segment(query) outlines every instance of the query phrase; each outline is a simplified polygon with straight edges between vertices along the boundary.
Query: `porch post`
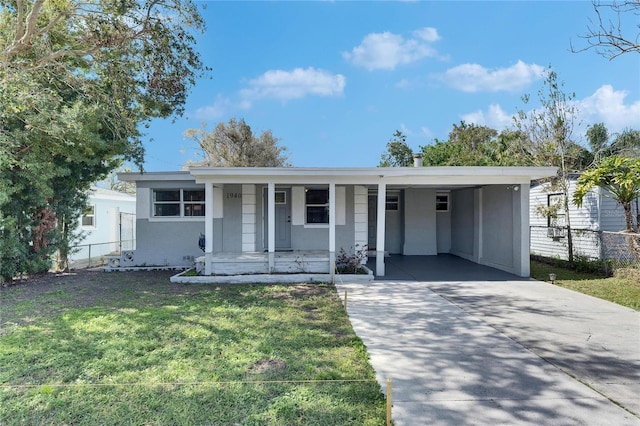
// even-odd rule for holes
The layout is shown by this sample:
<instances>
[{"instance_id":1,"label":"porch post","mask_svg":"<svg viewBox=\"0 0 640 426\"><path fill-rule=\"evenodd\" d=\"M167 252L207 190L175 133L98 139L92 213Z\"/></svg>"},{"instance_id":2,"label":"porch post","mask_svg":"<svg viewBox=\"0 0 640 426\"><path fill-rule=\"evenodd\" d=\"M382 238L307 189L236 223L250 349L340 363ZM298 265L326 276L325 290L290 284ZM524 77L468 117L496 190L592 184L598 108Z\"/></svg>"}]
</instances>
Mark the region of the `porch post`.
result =
<instances>
[{"instance_id":1,"label":"porch post","mask_svg":"<svg viewBox=\"0 0 640 426\"><path fill-rule=\"evenodd\" d=\"M336 211L336 188L335 183L330 183L329 186L329 259L331 282L334 282L335 266L335 257L336 243L335 239Z\"/></svg>"},{"instance_id":2,"label":"porch post","mask_svg":"<svg viewBox=\"0 0 640 426\"><path fill-rule=\"evenodd\" d=\"M385 262L384 264L385 246L386 208L386 183L379 183L378 186L377 209L377 222L376 245L376 276L385 276Z\"/></svg>"},{"instance_id":3,"label":"porch post","mask_svg":"<svg viewBox=\"0 0 640 426\"><path fill-rule=\"evenodd\" d=\"M268 238L268 249L269 269L269 273L273 272L275 268L275 197L275 182L269 182L268 185L267 197L268 199L267 203L268 205L268 228L267 232Z\"/></svg>"},{"instance_id":4,"label":"porch post","mask_svg":"<svg viewBox=\"0 0 640 426\"><path fill-rule=\"evenodd\" d=\"M519 254L514 265L516 273L522 277L530 277L530 241L529 188L529 184L519 184L520 189L514 195L516 207L514 217L514 242L515 254Z\"/></svg>"},{"instance_id":5,"label":"porch post","mask_svg":"<svg viewBox=\"0 0 640 426\"><path fill-rule=\"evenodd\" d=\"M214 209L213 196L213 183L207 182L205 185L205 265L204 272L206 276L211 275L212 271L213 234L213 213Z\"/></svg>"}]
</instances>

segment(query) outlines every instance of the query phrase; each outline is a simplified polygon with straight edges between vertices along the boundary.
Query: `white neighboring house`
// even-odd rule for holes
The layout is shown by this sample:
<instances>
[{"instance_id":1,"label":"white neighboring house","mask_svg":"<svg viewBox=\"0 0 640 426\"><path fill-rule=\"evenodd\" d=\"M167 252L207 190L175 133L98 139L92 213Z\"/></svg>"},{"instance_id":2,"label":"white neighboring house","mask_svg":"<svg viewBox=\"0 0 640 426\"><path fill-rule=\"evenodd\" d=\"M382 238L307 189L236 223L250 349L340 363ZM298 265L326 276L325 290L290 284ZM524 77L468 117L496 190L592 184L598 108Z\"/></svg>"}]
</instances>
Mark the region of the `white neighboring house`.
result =
<instances>
[{"instance_id":1,"label":"white neighboring house","mask_svg":"<svg viewBox=\"0 0 640 426\"><path fill-rule=\"evenodd\" d=\"M192 167L189 171L171 172L121 173L119 180L137 183L136 252L119 260L118 266L145 267L155 266L187 267L200 264L204 275L221 275L293 272L331 273L337 251L366 246L376 256L375 275L385 276L385 254L414 255L435 255L446 253L522 276L529 276L529 190L531 181L555 175L558 169L549 167L425 167L391 168L241 168ZM202 252L199 247L199 235L204 235Z\"/></svg>"},{"instance_id":2,"label":"white neighboring house","mask_svg":"<svg viewBox=\"0 0 640 426\"><path fill-rule=\"evenodd\" d=\"M76 231L81 232L84 238L76 244L77 250L72 253L69 258L72 267L82 262L87 262L89 258L94 259L122 250L133 250L135 246L135 222L136 200L135 195L98 187L93 187L88 199L88 205L80 218Z\"/></svg>"},{"instance_id":3,"label":"white neighboring house","mask_svg":"<svg viewBox=\"0 0 640 426\"><path fill-rule=\"evenodd\" d=\"M576 188L579 174L571 174L569 181L569 219L572 230L574 249L574 255L585 256L594 259L603 259L611 257L606 246L606 242L602 236L611 233L617 233L626 229L625 213L622 205L607 195L607 191L599 187L594 188L586 194L583 200L583 205L579 208L571 201ZM541 184L534 184L530 190L531 254L554 258L567 259L567 239L566 220L567 214L563 208L559 208L555 218L547 217L539 210L548 208L562 201L562 194L560 190L554 190L549 182ZM632 203L632 214L635 222L638 212L639 199Z\"/></svg>"}]
</instances>

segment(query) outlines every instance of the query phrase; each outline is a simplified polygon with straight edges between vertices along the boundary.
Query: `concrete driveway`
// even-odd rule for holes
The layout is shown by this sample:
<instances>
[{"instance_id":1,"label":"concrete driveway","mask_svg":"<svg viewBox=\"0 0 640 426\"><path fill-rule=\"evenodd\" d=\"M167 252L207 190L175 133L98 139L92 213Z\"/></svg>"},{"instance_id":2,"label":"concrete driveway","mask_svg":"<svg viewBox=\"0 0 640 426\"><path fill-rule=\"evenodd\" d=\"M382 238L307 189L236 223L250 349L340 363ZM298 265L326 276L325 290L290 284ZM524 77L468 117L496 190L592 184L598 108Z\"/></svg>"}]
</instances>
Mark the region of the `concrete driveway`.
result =
<instances>
[{"instance_id":1,"label":"concrete driveway","mask_svg":"<svg viewBox=\"0 0 640 426\"><path fill-rule=\"evenodd\" d=\"M388 275L385 279L368 284L336 283L341 298L347 290L348 313L355 330L367 347L381 387L391 377L393 385L393 418L396 425L530 424L545 425L640 425L640 316L639 312L546 283L523 279L450 256L408 257L391 257L385 262Z\"/></svg>"}]
</instances>

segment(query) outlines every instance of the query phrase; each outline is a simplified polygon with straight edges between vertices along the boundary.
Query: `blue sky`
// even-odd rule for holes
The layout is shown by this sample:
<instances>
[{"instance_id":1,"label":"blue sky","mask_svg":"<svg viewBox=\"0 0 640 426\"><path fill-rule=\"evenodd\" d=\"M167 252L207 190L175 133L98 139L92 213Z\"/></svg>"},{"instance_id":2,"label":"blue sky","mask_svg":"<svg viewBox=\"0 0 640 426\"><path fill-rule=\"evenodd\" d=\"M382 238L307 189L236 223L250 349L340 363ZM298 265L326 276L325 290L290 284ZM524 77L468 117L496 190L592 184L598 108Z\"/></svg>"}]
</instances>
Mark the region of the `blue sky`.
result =
<instances>
[{"instance_id":1,"label":"blue sky","mask_svg":"<svg viewBox=\"0 0 640 426\"><path fill-rule=\"evenodd\" d=\"M640 56L631 52L611 61L591 50L572 54L571 43L582 48L586 42L580 38L595 15L590 1L472 2L445 1L437 2L200 2L207 25L207 32L198 38L198 49L212 72L198 81L187 100L185 115L177 120L155 120L147 130L145 171L180 170L187 160L197 159L198 145L182 135L185 130L207 124L209 129L232 118L244 118L256 135L269 129L288 150L292 165L302 167L376 167L395 130L401 130L414 150L437 139L446 140L453 124L464 120L501 130L509 125L516 110L536 107L546 68L550 65L564 83L564 92L574 95L579 112L573 139L583 144L585 126L604 121L611 133L629 128L640 129ZM530 105L522 103L523 94L532 94Z\"/></svg>"}]
</instances>

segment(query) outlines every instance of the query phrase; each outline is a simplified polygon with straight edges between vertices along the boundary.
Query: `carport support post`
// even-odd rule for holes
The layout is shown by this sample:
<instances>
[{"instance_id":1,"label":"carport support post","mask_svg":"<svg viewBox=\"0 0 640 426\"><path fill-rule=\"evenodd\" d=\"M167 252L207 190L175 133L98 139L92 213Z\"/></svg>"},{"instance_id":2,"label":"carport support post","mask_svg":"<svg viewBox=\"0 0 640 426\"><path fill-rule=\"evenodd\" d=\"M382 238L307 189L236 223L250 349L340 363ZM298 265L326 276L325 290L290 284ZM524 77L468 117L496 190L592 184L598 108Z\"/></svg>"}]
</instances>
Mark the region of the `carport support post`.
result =
<instances>
[{"instance_id":1,"label":"carport support post","mask_svg":"<svg viewBox=\"0 0 640 426\"><path fill-rule=\"evenodd\" d=\"M275 268L275 182L268 182L268 203L268 251L269 273L273 272Z\"/></svg>"},{"instance_id":2,"label":"carport support post","mask_svg":"<svg viewBox=\"0 0 640 426\"><path fill-rule=\"evenodd\" d=\"M376 276L385 276L385 271L384 257L385 251L385 240L386 206L386 183L379 183L378 186L377 209L377 223L376 246Z\"/></svg>"}]
</instances>

